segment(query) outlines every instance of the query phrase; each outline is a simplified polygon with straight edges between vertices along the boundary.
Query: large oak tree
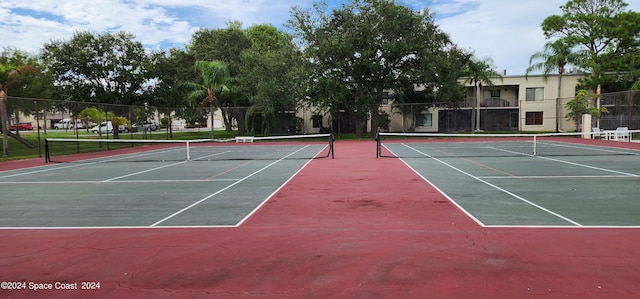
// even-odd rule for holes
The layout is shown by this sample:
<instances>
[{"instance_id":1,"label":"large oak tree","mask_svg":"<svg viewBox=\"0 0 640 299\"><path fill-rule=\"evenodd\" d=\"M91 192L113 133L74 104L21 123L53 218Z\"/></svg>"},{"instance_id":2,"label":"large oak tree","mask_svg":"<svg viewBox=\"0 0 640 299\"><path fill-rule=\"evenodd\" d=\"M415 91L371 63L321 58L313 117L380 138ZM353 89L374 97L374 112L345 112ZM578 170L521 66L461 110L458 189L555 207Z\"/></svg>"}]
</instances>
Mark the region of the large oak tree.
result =
<instances>
[{"instance_id":1,"label":"large oak tree","mask_svg":"<svg viewBox=\"0 0 640 299\"><path fill-rule=\"evenodd\" d=\"M440 89L447 90L446 86L457 86L457 82L450 76L446 76L445 72L459 73L460 69L447 69L452 66L449 59L462 59L462 55L448 55L450 50L455 48L448 35L440 30L433 20L433 16L428 10L416 11L388 0L355 0L326 14L326 6L315 3L313 11L294 7L289 26L294 29L309 62L310 68L309 82L313 100L320 105L331 105L335 109L343 109L350 113L356 124L356 136L362 136L368 118L371 118L371 131L374 135L379 123L379 106L385 90L395 90L424 87L429 92L436 92Z\"/></svg>"}]
</instances>

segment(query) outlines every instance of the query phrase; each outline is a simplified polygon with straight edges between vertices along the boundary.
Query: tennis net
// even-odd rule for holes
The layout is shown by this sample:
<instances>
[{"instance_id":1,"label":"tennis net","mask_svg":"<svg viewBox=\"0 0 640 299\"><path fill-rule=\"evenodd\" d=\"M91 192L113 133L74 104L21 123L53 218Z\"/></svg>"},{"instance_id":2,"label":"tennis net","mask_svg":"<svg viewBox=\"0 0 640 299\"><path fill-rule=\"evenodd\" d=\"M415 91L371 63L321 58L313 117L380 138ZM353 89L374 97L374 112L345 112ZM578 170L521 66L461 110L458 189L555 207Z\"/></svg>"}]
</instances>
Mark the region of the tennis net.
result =
<instances>
[{"instance_id":1,"label":"tennis net","mask_svg":"<svg viewBox=\"0 0 640 299\"><path fill-rule=\"evenodd\" d=\"M310 159L334 157L334 137L330 134L315 134L311 135L301 135L258 137L247 136L230 139L164 140L112 139L76 139L50 138L45 140L45 162L84 162L88 161L105 162L177 161L257 160L302 159Z\"/></svg>"},{"instance_id":2,"label":"tennis net","mask_svg":"<svg viewBox=\"0 0 640 299\"><path fill-rule=\"evenodd\" d=\"M394 157L407 158L430 157L483 157L526 156L586 156L609 155L640 155L640 144L633 141L633 136L640 134L640 130L628 131L628 137L617 140L608 140L596 133L555 133L533 134L455 134L433 133L379 133L376 138L377 150L376 157Z\"/></svg>"}]
</instances>

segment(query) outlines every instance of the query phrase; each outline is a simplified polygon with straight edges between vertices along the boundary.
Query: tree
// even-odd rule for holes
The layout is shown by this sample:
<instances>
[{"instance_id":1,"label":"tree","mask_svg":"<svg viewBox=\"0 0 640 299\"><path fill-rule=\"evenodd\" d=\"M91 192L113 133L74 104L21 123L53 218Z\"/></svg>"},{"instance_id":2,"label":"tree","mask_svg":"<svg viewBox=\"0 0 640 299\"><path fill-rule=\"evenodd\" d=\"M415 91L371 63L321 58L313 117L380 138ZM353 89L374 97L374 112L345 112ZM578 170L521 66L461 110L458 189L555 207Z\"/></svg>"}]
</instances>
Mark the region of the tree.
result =
<instances>
[{"instance_id":1,"label":"tree","mask_svg":"<svg viewBox=\"0 0 640 299\"><path fill-rule=\"evenodd\" d=\"M562 39L569 46L575 46L579 57L575 62L577 67L591 75L584 80L584 84L593 91L597 90L599 85L612 80L606 72L619 71L615 68L621 65L620 61L628 54L630 49L638 49L640 41L637 37L640 32L640 13L625 10L627 4L621 0L571 0L559 8L564 12L562 16L554 15L545 18L542 24L543 31L547 39L556 37Z\"/></svg>"},{"instance_id":2,"label":"tree","mask_svg":"<svg viewBox=\"0 0 640 299\"><path fill-rule=\"evenodd\" d=\"M35 75L41 73L36 68L26 65L15 65L8 63L4 64L0 64L0 122L3 138L3 156L8 158L9 154L8 138L10 130L10 126L7 111L7 100L9 89L24 86L26 79L31 75Z\"/></svg>"},{"instance_id":3,"label":"tree","mask_svg":"<svg viewBox=\"0 0 640 299\"><path fill-rule=\"evenodd\" d=\"M576 123L576 131L580 131L581 117L585 114L589 114L595 117L599 117L603 113L608 113L607 109L603 107L598 108L591 105L590 104L589 98L595 97L599 96L594 94L590 94L588 90L582 89L577 92L576 96L565 105L569 111L566 115L567 119L572 120Z\"/></svg>"},{"instance_id":4,"label":"tree","mask_svg":"<svg viewBox=\"0 0 640 299\"><path fill-rule=\"evenodd\" d=\"M502 75L496 72L491 58L487 57L483 59L479 59L472 57L465 68L464 75L469 78L465 80L465 84L468 83L474 85L474 102L476 106L475 110L472 110L472 132L480 129L480 96L481 98L483 84L489 86L494 86L492 79L495 78L502 80ZM474 120L474 115L475 117L475 123Z\"/></svg>"},{"instance_id":5,"label":"tree","mask_svg":"<svg viewBox=\"0 0 640 299\"><path fill-rule=\"evenodd\" d=\"M225 64L229 70L230 78L226 85L230 88L230 92L227 94L218 98L223 118L223 122L227 131L231 131L234 120L238 125L239 134L244 134L244 127L246 107L250 105L249 99L241 88L237 88L242 61L242 54L246 49L250 48L252 44L247 35L246 31L242 29L242 23L235 21L229 23L227 28L219 29L201 29L195 32L189 45L187 46L188 52L195 60L210 61L219 61Z\"/></svg>"},{"instance_id":6,"label":"tree","mask_svg":"<svg viewBox=\"0 0 640 299\"><path fill-rule=\"evenodd\" d=\"M0 64L6 65L30 67L30 71L18 73L19 82L13 82L11 89L11 99L5 103L5 108L8 114L13 113L14 123L20 123L20 113L27 115L34 114L38 111L46 108L47 104L42 102L38 103L32 100L28 100L24 98L48 98L53 87L48 77L40 71L46 67L33 55L21 50L10 48L5 48L0 54ZM19 130L14 133L17 136L21 135ZM10 117L6 120L10 122Z\"/></svg>"},{"instance_id":7,"label":"tree","mask_svg":"<svg viewBox=\"0 0 640 299\"><path fill-rule=\"evenodd\" d=\"M194 67L196 71L199 71L204 83L200 84L193 82L185 82L184 85L192 90L188 96L189 100L195 103L205 101L209 106L211 125L211 139L214 139L214 109L220 107L216 96L229 92L228 88L225 84L229 81L230 77L228 68L225 64L219 61L213 61L209 62L200 60L195 62Z\"/></svg>"},{"instance_id":8,"label":"tree","mask_svg":"<svg viewBox=\"0 0 640 299\"><path fill-rule=\"evenodd\" d=\"M426 9L421 12L412 10L388 0L354 0L340 8L333 10L331 14L325 15L326 5L314 4L314 10L293 9L293 15L288 24L294 31L309 63L308 87L322 82L334 86L341 85L339 92L323 91L324 99L314 99L327 105L336 105L336 101L350 114L356 123L356 135L361 136L368 117L371 117L371 133L375 135L378 124L380 103L385 90L399 89L400 84L405 84L400 78L409 78L415 86L430 86L441 73L435 72L430 68L431 62L446 54L448 49L454 47L446 34L440 31L433 21L431 13ZM343 90L348 90L350 94L344 95Z\"/></svg>"},{"instance_id":9,"label":"tree","mask_svg":"<svg viewBox=\"0 0 640 299\"><path fill-rule=\"evenodd\" d=\"M96 102L128 105L137 104L142 104L148 100L148 95L153 89L156 76L152 71L160 56L156 53L147 54L141 43L134 40L134 36L125 32L120 32L113 34L95 34L88 32L76 32L70 41L52 41L45 44L42 53L42 58L46 61L55 86L54 98L67 101ZM76 114L80 111L71 111Z\"/></svg>"},{"instance_id":10,"label":"tree","mask_svg":"<svg viewBox=\"0 0 640 299\"><path fill-rule=\"evenodd\" d=\"M572 51L573 46L562 39L560 39L553 42L548 42L546 43L543 51L532 54L529 62L530 66L526 69L525 76L526 78L531 72L538 71L542 71L543 79L546 82L550 73L556 71L558 74L558 85L556 101L556 132L559 131L561 104L562 77L565 72L565 66L569 63L575 62L577 59L576 54Z\"/></svg>"},{"instance_id":11,"label":"tree","mask_svg":"<svg viewBox=\"0 0 640 299\"><path fill-rule=\"evenodd\" d=\"M288 113L282 113L296 110L298 100L305 94L298 83L299 79L298 71L300 70L302 59L301 53L296 49L292 41L292 37L271 25L256 25L248 28L246 34L251 43L251 47L244 50L241 56L242 61L236 82L241 97L248 99L251 106L247 112L250 128L256 133L266 134L271 133L282 133L295 131L296 124L295 115Z\"/></svg>"}]
</instances>

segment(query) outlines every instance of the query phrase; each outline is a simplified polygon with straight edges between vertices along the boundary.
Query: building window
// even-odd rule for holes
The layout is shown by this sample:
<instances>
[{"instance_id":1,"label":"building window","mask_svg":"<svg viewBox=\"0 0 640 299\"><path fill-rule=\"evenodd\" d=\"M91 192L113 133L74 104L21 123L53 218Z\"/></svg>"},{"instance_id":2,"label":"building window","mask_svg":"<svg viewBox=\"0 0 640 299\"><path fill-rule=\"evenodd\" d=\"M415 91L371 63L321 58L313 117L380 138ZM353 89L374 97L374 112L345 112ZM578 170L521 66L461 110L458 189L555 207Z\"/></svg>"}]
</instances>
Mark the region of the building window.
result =
<instances>
[{"instance_id":1,"label":"building window","mask_svg":"<svg viewBox=\"0 0 640 299\"><path fill-rule=\"evenodd\" d=\"M526 101L543 101L544 99L544 88L526 88Z\"/></svg>"},{"instance_id":2,"label":"building window","mask_svg":"<svg viewBox=\"0 0 640 299\"><path fill-rule=\"evenodd\" d=\"M383 92L381 102L379 102L383 105L385 105L389 104L389 92Z\"/></svg>"},{"instance_id":3,"label":"building window","mask_svg":"<svg viewBox=\"0 0 640 299\"><path fill-rule=\"evenodd\" d=\"M494 89L490 90L490 97L493 98L499 98L501 97L501 93L500 89Z\"/></svg>"},{"instance_id":4,"label":"building window","mask_svg":"<svg viewBox=\"0 0 640 299\"><path fill-rule=\"evenodd\" d=\"M432 114L430 113L423 113L425 114L420 114L416 115L416 127L431 127L432 125Z\"/></svg>"},{"instance_id":5,"label":"building window","mask_svg":"<svg viewBox=\"0 0 640 299\"><path fill-rule=\"evenodd\" d=\"M526 120L525 124L528 125L543 125L543 112L526 112Z\"/></svg>"},{"instance_id":6,"label":"building window","mask_svg":"<svg viewBox=\"0 0 640 299\"><path fill-rule=\"evenodd\" d=\"M313 128L321 128L322 126L322 115L313 115L312 118L312 124Z\"/></svg>"}]
</instances>

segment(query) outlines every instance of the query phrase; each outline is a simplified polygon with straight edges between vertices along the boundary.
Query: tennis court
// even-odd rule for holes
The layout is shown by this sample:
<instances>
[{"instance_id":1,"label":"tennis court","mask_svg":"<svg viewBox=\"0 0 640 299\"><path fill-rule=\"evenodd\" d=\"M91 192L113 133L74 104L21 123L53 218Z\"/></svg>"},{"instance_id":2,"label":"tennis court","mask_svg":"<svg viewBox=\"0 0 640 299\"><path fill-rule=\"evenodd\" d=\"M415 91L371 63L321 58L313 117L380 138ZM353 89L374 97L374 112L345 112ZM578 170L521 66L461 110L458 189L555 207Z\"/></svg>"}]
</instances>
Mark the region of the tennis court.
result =
<instances>
[{"instance_id":1,"label":"tennis court","mask_svg":"<svg viewBox=\"0 0 640 299\"><path fill-rule=\"evenodd\" d=\"M333 153L331 141L324 142L308 141L259 143L219 143L202 140L171 142L140 140L48 140L47 159L50 163L46 166L0 173L0 182L3 192L1 196L4 208L0 212L0 226L7 227L144 227L167 226L238 226L264 203L276 191L313 158L326 157ZM82 153L84 148L99 147L104 148L106 152ZM80 154L69 154L69 148L76 150ZM321 135L327 140L330 136Z\"/></svg>"},{"instance_id":2,"label":"tennis court","mask_svg":"<svg viewBox=\"0 0 640 299\"><path fill-rule=\"evenodd\" d=\"M535 139L521 135L503 137L497 136L465 138L424 134L405 135L389 133L378 151L380 156L400 157L412 169L444 193L458 206L482 226L619 226L640 227L640 164L640 150L620 147L621 143L594 139L588 144L574 136L542 136ZM395 135L406 139L388 139Z\"/></svg>"},{"instance_id":3,"label":"tennis court","mask_svg":"<svg viewBox=\"0 0 640 299\"><path fill-rule=\"evenodd\" d=\"M489 146L516 152L500 157L466 149L469 143L450 140L433 143L400 138L389 142L337 141L335 159L311 159L328 154L326 143L222 144L190 145L190 159L157 160L145 153L167 150L176 145L117 148L107 156L81 153L72 161L0 171L3 205L0 234L0 278L10 286L26 287L0 290L0 295L24 298L64 297L191 298L196 297L249 298L638 298L640 257L636 254L640 241L637 236L639 210L632 199L638 199L638 144L609 141L580 141L574 138L560 144L619 152L614 155L593 154L547 155L529 153L532 144L507 143ZM206 157L219 152L264 149L271 153L282 147L290 148L279 155L210 160ZM33 290L29 283L73 285L78 289ZM99 288L80 289L84 282ZM122 162L134 155L137 162ZM590 191L573 191L575 185ZM376 158L375 149L383 156L400 156ZM64 157L52 155L52 162Z\"/></svg>"}]
</instances>

